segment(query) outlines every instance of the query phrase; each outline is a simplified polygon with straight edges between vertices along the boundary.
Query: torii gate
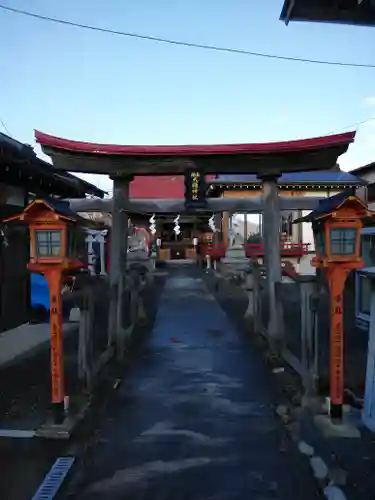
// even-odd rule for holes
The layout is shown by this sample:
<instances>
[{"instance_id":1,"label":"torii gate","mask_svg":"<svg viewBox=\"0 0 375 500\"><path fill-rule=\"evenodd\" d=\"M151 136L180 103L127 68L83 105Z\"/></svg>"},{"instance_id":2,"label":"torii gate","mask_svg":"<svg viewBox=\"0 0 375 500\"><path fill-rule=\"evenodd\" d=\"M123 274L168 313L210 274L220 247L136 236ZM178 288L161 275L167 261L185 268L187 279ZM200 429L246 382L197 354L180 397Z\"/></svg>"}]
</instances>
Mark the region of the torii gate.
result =
<instances>
[{"instance_id":1,"label":"torii gate","mask_svg":"<svg viewBox=\"0 0 375 500\"><path fill-rule=\"evenodd\" d=\"M121 281L119 272L123 273L123 262L126 257L128 218L128 212L124 208L129 202L129 185L134 175L182 175L190 169L198 170L205 174L240 174L249 173L256 174L262 181L264 207L263 211L267 282L270 315L268 331L271 339L278 340L280 311L276 299L275 284L281 281L281 264L279 244L279 232L280 202L278 192L277 180L282 173L299 171L330 170L337 162L337 158L347 151L349 144L354 141L355 132L302 140L257 144L205 145L183 146L144 146L110 145L73 141L35 131L35 137L42 147L44 153L51 157L55 168L68 171L110 175L113 180L113 205L110 282L111 290L116 289ZM114 340L117 328L116 317L118 294L112 294L110 313L110 334Z\"/></svg>"}]
</instances>

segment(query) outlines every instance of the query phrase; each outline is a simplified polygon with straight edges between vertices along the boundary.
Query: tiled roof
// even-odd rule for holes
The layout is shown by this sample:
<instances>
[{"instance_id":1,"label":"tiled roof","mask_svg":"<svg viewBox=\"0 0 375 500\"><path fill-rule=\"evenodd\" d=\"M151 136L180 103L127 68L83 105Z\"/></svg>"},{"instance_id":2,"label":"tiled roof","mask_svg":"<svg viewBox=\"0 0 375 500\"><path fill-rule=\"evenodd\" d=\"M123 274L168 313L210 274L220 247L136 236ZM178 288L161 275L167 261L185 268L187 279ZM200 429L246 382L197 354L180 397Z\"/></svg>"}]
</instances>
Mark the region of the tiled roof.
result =
<instances>
[{"instance_id":1,"label":"tiled roof","mask_svg":"<svg viewBox=\"0 0 375 500\"><path fill-rule=\"evenodd\" d=\"M279 183L286 184L308 184L313 183L315 184L319 183L346 184L356 185L367 184L363 180L347 172L339 170L329 170L327 171L314 171L287 173L282 175L279 180ZM250 174L246 175L219 175L211 184L226 184L224 183L242 184L254 183L256 184L261 182L255 175Z\"/></svg>"},{"instance_id":2,"label":"tiled roof","mask_svg":"<svg viewBox=\"0 0 375 500\"><path fill-rule=\"evenodd\" d=\"M52 198L45 198L44 201L57 213L63 216L74 219L75 220L78 218L76 213L73 212L70 208L69 202L64 202L66 201L59 200Z\"/></svg>"},{"instance_id":3,"label":"tiled roof","mask_svg":"<svg viewBox=\"0 0 375 500\"><path fill-rule=\"evenodd\" d=\"M342 204L349 196L353 196L352 190L349 189L335 195L319 201L316 209L311 212L307 215L294 221L295 223L302 222L312 222L321 217L332 212ZM364 203L356 197L357 203Z\"/></svg>"}]
</instances>

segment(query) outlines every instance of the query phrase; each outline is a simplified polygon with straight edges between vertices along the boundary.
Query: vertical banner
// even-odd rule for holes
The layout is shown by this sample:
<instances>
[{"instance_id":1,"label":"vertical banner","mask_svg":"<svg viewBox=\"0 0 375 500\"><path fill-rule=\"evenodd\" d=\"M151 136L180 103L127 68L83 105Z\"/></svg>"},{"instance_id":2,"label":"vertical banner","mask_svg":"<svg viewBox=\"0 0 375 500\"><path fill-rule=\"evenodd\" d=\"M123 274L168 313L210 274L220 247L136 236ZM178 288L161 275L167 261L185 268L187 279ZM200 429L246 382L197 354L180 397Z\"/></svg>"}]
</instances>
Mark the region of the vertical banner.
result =
<instances>
[{"instance_id":1,"label":"vertical banner","mask_svg":"<svg viewBox=\"0 0 375 500\"><path fill-rule=\"evenodd\" d=\"M332 296L331 315L331 344L330 348L331 358L330 374L331 402L335 405L343 405L344 376L344 366L343 359L344 355L343 348L343 293L339 293Z\"/></svg>"},{"instance_id":2,"label":"vertical banner","mask_svg":"<svg viewBox=\"0 0 375 500\"><path fill-rule=\"evenodd\" d=\"M61 271L56 269L47 271L45 274L49 284L50 296L50 326L51 362L51 378L52 400L53 403L63 403L65 394L64 387L64 373L63 350L62 327L61 289Z\"/></svg>"},{"instance_id":3,"label":"vertical banner","mask_svg":"<svg viewBox=\"0 0 375 500\"><path fill-rule=\"evenodd\" d=\"M206 187L205 176L203 172L197 169L188 169L185 173L185 204L186 208L190 209L199 208L204 208L206 205Z\"/></svg>"}]
</instances>

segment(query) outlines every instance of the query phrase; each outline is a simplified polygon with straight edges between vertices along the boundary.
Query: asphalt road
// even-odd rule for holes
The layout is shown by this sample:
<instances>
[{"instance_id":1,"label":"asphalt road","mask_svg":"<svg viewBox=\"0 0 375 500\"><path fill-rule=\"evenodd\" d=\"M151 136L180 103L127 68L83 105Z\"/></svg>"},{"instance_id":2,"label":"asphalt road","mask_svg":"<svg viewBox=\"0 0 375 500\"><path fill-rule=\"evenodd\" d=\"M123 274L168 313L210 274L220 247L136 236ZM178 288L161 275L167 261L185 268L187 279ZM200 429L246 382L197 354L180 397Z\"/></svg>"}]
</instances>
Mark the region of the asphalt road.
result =
<instances>
[{"instance_id":1,"label":"asphalt road","mask_svg":"<svg viewBox=\"0 0 375 500\"><path fill-rule=\"evenodd\" d=\"M254 348L243 340L207 288L193 266L171 270L160 301L154 328L130 370L124 374L120 388L98 422L92 445L78 462L65 493L65 498L96 499L168 500L189 499L235 500L240 499L269 500L311 500L319 497L306 460L298 452L289 440L281 422L275 413L276 396L270 374Z\"/></svg>"}]
</instances>

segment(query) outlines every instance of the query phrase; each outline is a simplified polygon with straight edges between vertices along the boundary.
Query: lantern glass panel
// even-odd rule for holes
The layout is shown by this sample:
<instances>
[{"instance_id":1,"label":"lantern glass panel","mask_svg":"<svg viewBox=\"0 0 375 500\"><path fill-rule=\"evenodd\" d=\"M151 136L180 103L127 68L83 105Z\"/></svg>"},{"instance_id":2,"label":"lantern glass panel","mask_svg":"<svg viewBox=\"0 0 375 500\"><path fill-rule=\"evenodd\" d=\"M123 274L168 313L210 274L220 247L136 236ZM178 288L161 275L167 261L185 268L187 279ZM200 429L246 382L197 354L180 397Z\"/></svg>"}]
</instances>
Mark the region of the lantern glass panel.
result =
<instances>
[{"instance_id":1,"label":"lantern glass panel","mask_svg":"<svg viewBox=\"0 0 375 500\"><path fill-rule=\"evenodd\" d=\"M62 230L35 230L36 238L36 249L37 257L57 257L61 255L62 241Z\"/></svg>"},{"instance_id":2,"label":"lantern glass panel","mask_svg":"<svg viewBox=\"0 0 375 500\"><path fill-rule=\"evenodd\" d=\"M318 256L322 258L326 257L326 249L325 234L324 227L325 226L321 225L314 229L315 234L315 238L316 248Z\"/></svg>"},{"instance_id":3,"label":"lantern glass panel","mask_svg":"<svg viewBox=\"0 0 375 500\"><path fill-rule=\"evenodd\" d=\"M357 232L356 228L330 228L330 243L331 255L340 256L345 256L352 255L356 253L356 238Z\"/></svg>"}]
</instances>

